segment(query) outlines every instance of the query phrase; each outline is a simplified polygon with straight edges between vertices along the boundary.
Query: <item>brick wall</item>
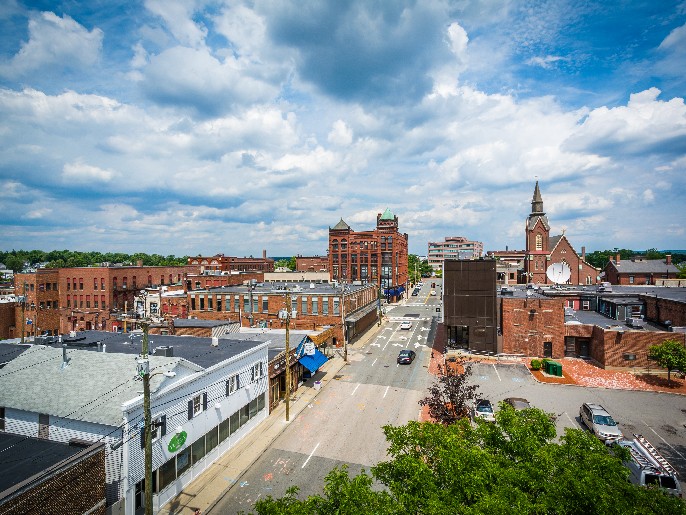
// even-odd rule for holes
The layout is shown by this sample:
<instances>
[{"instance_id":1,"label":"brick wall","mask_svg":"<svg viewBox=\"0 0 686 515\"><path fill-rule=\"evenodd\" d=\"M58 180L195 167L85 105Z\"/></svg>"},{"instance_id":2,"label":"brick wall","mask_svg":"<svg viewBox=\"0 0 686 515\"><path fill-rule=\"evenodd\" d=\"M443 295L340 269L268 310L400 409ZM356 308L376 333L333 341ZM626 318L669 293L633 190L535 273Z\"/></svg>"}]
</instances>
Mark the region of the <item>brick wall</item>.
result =
<instances>
[{"instance_id":1,"label":"brick wall","mask_svg":"<svg viewBox=\"0 0 686 515\"><path fill-rule=\"evenodd\" d=\"M544 342L552 342L552 358L560 358L564 356L564 336L565 332L564 319L564 299L530 299L508 298L502 297L501 309L503 354L524 354L528 356L544 356Z\"/></svg>"},{"instance_id":2,"label":"brick wall","mask_svg":"<svg viewBox=\"0 0 686 515\"><path fill-rule=\"evenodd\" d=\"M671 321L673 326L678 327L686 326L686 303L668 299L654 297L645 295L639 297L644 301L646 310L645 318L659 323L663 323L668 320Z\"/></svg>"},{"instance_id":3,"label":"brick wall","mask_svg":"<svg viewBox=\"0 0 686 515\"><path fill-rule=\"evenodd\" d=\"M28 513L77 514L88 512L95 515L105 515L106 511L105 501L105 446L101 443L96 451L87 449L82 453L75 456L83 456L62 470L50 475L32 487L6 502L0 505L0 512L4 515L23 515Z\"/></svg>"},{"instance_id":4,"label":"brick wall","mask_svg":"<svg viewBox=\"0 0 686 515\"><path fill-rule=\"evenodd\" d=\"M599 328L597 339L597 346L603 348L602 363L605 368L624 368L630 366L640 368L657 368L654 362L647 360L648 347L659 344L668 339L674 339L682 343L686 343L686 335L682 333L643 331L604 331ZM630 362L624 359L624 354L635 354L636 360ZM596 334L591 344L592 348L596 347Z\"/></svg>"},{"instance_id":5,"label":"brick wall","mask_svg":"<svg viewBox=\"0 0 686 515\"><path fill-rule=\"evenodd\" d=\"M5 303L0 303L0 339L14 338L16 333L16 337L20 337L21 327L17 332L17 322L15 318L15 309L18 304L14 302L9 302Z\"/></svg>"}]
</instances>

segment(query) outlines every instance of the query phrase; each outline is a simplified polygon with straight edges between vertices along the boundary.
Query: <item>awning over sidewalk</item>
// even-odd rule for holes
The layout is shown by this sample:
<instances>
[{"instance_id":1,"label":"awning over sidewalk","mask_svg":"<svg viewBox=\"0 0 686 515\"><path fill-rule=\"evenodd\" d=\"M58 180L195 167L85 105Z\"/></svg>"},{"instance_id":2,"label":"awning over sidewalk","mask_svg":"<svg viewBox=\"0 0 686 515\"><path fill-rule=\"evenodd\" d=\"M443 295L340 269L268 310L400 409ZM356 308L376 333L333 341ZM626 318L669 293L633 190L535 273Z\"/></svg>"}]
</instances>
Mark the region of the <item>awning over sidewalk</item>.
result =
<instances>
[{"instance_id":1,"label":"awning over sidewalk","mask_svg":"<svg viewBox=\"0 0 686 515\"><path fill-rule=\"evenodd\" d=\"M316 349L314 355L306 355L300 358L299 362L309 370L313 375L328 359L324 354L317 350Z\"/></svg>"},{"instance_id":2,"label":"awning over sidewalk","mask_svg":"<svg viewBox=\"0 0 686 515\"><path fill-rule=\"evenodd\" d=\"M317 349L309 336L305 336L296 349L296 355L300 364L304 366L313 374L329 359Z\"/></svg>"}]
</instances>

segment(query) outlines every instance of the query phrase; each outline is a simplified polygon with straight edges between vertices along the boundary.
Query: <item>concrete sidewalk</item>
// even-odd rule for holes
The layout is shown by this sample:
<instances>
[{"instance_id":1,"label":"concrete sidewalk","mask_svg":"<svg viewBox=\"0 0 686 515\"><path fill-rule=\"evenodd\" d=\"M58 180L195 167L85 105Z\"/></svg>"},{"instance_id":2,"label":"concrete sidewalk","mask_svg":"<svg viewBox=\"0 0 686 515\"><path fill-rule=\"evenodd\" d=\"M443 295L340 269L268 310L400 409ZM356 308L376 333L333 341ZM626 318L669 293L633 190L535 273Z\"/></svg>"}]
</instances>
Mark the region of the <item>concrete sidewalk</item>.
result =
<instances>
[{"instance_id":1,"label":"concrete sidewalk","mask_svg":"<svg viewBox=\"0 0 686 515\"><path fill-rule=\"evenodd\" d=\"M315 377L305 381L291 397L289 414L290 422L285 422L285 403L281 402L265 420L214 463L178 495L157 512L166 515L186 514L191 515L199 508L203 515L208 514L224 495L255 462L286 428L313 400L340 371L346 364L343 358L343 349L336 349L334 357L330 359L320 368ZM384 327L373 326L353 344L348 345L349 354L365 346ZM321 381L321 388L314 388L314 380Z\"/></svg>"}]
</instances>

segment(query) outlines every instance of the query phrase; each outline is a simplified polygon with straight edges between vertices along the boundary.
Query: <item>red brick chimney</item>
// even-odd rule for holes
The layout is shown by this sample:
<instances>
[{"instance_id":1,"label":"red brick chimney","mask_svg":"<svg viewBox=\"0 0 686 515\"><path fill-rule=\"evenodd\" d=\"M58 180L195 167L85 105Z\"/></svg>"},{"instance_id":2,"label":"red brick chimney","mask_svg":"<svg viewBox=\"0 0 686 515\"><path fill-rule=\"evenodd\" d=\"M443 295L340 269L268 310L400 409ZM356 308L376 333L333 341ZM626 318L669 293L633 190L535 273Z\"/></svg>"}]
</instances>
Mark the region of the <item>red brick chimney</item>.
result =
<instances>
[{"instance_id":1,"label":"red brick chimney","mask_svg":"<svg viewBox=\"0 0 686 515\"><path fill-rule=\"evenodd\" d=\"M143 261L142 260L138 260L137 262L137 266L140 267L144 266L143 265Z\"/></svg>"},{"instance_id":2,"label":"red brick chimney","mask_svg":"<svg viewBox=\"0 0 686 515\"><path fill-rule=\"evenodd\" d=\"M585 246L582 246L581 249L581 259L585 261L585 254L586 256Z\"/></svg>"},{"instance_id":3,"label":"red brick chimney","mask_svg":"<svg viewBox=\"0 0 686 515\"><path fill-rule=\"evenodd\" d=\"M266 259L267 257L267 252L265 248L263 251L263 259Z\"/></svg>"},{"instance_id":4,"label":"red brick chimney","mask_svg":"<svg viewBox=\"0 0 686 515\"><path fill-rule=\"evenodd\" d=\"M671 260L671 256L672 255L668 254L666 256L666 263L667 265L671 265L672 261Z\"/></svg>"},{"instance_id":5,"label":"red brick chimney","mask_svg":"<svg viewBox=\"0 0 686 515\"><path fill-rule=\"evenodd\" d=\"M616 257L615 264L618 265L620 264L620 254L618 253L617 252Z\"/></svg>"}]
</instances>

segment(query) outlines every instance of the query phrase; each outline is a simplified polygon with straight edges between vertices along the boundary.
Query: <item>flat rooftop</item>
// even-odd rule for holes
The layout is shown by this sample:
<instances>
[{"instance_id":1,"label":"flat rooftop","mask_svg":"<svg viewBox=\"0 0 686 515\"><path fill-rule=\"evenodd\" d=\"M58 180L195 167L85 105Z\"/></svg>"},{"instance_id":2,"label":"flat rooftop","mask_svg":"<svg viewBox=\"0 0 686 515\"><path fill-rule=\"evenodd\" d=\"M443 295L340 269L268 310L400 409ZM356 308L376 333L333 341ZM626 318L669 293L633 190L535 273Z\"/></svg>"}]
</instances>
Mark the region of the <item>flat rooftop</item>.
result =
<instances>
[{"instance_id":1,"label":"flat rooftop","mask_svg":"<svg viewBox=\"0 0 686 515\"><path fill-rule=\"evenodd\" d=\"M0 493L22 482L69 457L81 452L83 448L53 441L0 432L0 453L8 459L2 459L2 473L0 473Z\"/></svg>"},{"instance_id":2,"label":"flat rooftop","mask_svg":"<svg viewBox=\"0 0 686 515\"><path fill-rule=\"evenodd\" d=\"M262 295L285 295L287 287L291 294L300 295L329 295L340 294L344 288L346 293L353 292L367 288L370 284L340 284L336 285L333 283L302 281L290 282L256 283L253 289L253 294ZM209 292L218 294L225 293L248 293L250 288L246 285L235 285L210 288L203 290L192 290L189 294L195 294L205 292Z\"/></svg>"},{"instance_id":3,"label":"flat rooftop","mask_svg":"<svg viewBox=\"0 0 686 515\"><path fill-rule=\"evenodd\" d=\"M173 357L183 358L204 368L208 368L265 342L270 342L268 350L268 360L285 350L285 330L262 329L246 332L229 333L218 338L218 346L212 346L212 338L189 336L149 335L149 353L153 355L162 355L164 351L159 347L172 347ZM102 344L99 350L109 353L118 353L138 355L142 352L142 332L126 333L99 331L79 331L75 338L63 337L62 343L67 345L67 349L77 349L98 352L98 343ZM290 348L295 348L306 335L316 331L302 331L290 330ZM61 349L61 344L55 343L48 346Z\"/></svg>"}]
</instances>

